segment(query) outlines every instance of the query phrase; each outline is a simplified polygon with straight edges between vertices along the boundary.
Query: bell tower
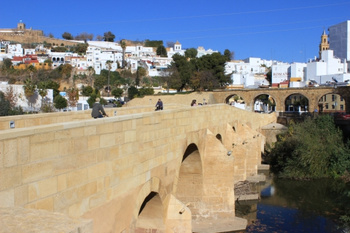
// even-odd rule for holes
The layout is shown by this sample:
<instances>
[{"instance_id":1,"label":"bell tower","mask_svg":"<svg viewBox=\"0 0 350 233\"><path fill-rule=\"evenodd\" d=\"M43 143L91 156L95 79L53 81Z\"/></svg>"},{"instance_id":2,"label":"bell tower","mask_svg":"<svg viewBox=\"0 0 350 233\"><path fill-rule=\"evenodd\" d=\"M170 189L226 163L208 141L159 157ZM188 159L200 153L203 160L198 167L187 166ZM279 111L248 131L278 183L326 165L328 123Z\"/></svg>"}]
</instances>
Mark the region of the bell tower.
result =
<instances>
[{"instance_id":1,"label":"bell tower","mask_svg":"<svg viewBox=\"0 0 350 233\"><path fill-rule=\"evenodd\" d=\"M321 37L321 42L319 46L319 59L321 59L321 55L322 51L327 50L329 49L329 45L328 36L325 31L325 29Z\"/></svg>"}]
</instances>

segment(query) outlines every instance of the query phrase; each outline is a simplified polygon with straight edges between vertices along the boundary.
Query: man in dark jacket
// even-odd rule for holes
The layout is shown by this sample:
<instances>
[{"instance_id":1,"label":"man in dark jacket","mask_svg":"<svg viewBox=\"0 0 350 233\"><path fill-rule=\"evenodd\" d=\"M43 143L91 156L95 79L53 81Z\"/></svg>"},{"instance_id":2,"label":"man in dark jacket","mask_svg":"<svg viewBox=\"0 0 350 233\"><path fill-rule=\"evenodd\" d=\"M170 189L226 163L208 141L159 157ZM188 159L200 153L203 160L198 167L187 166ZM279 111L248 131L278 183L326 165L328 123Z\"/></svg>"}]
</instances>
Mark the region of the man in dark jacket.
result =
<instances>
[{"instance_id":1,"label":"man in dark jacket","mask_svg":"<svg viewBox=\"0 0 350 233\"><path fill-rule=\"evenodd\" d=\"M98 98L96 98L96 100L94 104L93 105L92 109L91 116L96 119L97 118L101 118L105 116L107 116L108 118L108 116L105 112L103 107L100 103L100 99Z\"/></svg>"},{"instance_id":2,"label":"man in dark jacket","mask_svg":"<svg viewBox=\"0 0 350 233\"><path fill-rule=\"evenodd\" d=\"M156 111L161 110L163 110L163 103L160 98L157 102L155 108L156 106Z\"/></svg>"}]
</instances>

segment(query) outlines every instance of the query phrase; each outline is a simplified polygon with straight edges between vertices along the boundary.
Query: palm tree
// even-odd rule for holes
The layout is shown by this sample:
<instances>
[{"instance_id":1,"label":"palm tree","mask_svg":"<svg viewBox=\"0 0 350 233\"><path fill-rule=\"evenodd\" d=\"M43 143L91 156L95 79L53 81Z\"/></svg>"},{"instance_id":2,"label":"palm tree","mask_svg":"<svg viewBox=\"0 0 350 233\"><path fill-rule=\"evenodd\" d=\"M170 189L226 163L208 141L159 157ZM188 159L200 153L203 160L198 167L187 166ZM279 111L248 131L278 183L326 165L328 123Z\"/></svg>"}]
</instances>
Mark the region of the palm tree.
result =
<instances>
[{"instance_id":1,"label":"palm tree","mask_svg":"<svg viewBox=\"0 0 350 233\"><path fill-rule=\"evenodd\" d=\"M33 110L32 108L32 104L31 97L34 96L36 88L37 87L33 84L32 79L27 78L24 83L24 87L23 85L25 95L27 99L30 104L31 108L31 110Z\"/></svg>"},{"instance_id":2,"label":"palm tree","mask_svg":"<svg viewBox=\"0 0 350 233\"><path fill-rule=\"evenodd\" d=\"M120 42L121 47L123 51L122 52L123 56L122 54L122 67L124 70L125 66L125 56L126 44L123 38Z\"/></svg>"},{"instance_id":3,"label":"palm tree","mask_svg":"<svg viewBox=\"0 0 350 233\"><path fill-rule=\"evenodd\" d=\"M108 60L107 59L106 64L108 68L108 72L109 70L108 75L108 81L107 90L108 96L109 98L110 86L110 71L112 67L112 63L114 63L110 60Z\"/></svg>"}]
</instances>

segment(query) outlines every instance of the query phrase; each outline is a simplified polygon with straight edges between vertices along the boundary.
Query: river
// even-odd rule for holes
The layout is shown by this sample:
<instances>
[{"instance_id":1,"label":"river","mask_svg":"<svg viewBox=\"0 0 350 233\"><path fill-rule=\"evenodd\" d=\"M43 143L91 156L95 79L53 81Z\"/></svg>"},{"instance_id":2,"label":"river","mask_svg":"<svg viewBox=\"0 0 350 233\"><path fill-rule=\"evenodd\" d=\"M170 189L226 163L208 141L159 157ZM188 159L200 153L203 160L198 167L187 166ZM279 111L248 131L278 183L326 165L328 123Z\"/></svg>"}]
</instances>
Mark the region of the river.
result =
<instances>
[{"instance_id":1,"label":"river","mask_svg":"<svg viewBox=\"0 0 350 233\"><path fill-rule=\"evenodd\" d=\"M271 178L255 187L260 194L260 199L256 201L236 201L236 216L246 218L249 224L245 232L274 232L278 233L282 232L291 233L289 232L326 233L350 232L350 228L345 226L341 220L344 216L350 219L350 196L345 194L350 192L350 184L346 185L342 182L331 180L321 180L303 181L276 179Z\"/></svg>"}]
</instances>

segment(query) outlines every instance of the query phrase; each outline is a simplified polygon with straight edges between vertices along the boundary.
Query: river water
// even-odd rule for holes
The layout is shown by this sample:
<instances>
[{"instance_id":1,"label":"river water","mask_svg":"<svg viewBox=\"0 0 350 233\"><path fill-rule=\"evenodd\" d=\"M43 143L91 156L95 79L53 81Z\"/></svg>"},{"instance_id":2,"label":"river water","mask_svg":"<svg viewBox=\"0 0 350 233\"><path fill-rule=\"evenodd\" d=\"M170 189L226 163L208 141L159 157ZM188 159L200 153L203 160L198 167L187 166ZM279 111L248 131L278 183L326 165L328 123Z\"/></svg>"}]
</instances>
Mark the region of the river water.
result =
<instances>
[{"instance_id":1,"label":"river water","mask_svg":"<svg viewBox=\"0 0 350 233\"><path fill-rule=\"evenodd\" d=\"M349 218L350 210L350 196L345 194L350 191L350 187L343 182L339 182L332 180L324 180L302 181L275 179L270 179L254 187L260 194L260 199L256 201L236 201L236 216L246 218L249 224L245 232L274 232L278 233L282 232L290 233L288 232L327 233L350 232L350 228L345 226L341 220L345 215L346 210Z\"/></svg>"}]
</instances>

